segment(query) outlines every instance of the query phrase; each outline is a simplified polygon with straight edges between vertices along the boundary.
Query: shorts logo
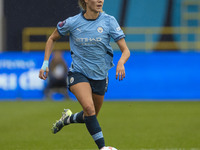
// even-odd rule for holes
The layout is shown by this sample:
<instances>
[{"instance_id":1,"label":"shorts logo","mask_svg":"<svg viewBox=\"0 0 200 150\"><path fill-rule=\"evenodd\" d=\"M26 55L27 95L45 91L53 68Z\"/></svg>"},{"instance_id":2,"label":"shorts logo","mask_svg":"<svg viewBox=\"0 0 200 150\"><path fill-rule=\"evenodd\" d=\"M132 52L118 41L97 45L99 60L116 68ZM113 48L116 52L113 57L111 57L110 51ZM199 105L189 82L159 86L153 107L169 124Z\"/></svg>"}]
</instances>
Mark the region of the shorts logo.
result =
<instances>
[{"instance_id":1,"label":"shorts logo","mask_svg":"<svg viewBox=\"0 0 200 150\"><path fill-rule=\"evenodd\" d=\"M74 77L71 77L70 80L71 85L74 81Z\"/></svg>"},{"instance_id":2,"label":"shorts logo","mask_svg":"<svg viewBox=\"0 0 200 150\"><path fill-rule=\"evenodd\" d=\"M97 30L100 34L101 33L103 32L103 28L102 27L98 27Z\"/></svg>"}]
</instances>

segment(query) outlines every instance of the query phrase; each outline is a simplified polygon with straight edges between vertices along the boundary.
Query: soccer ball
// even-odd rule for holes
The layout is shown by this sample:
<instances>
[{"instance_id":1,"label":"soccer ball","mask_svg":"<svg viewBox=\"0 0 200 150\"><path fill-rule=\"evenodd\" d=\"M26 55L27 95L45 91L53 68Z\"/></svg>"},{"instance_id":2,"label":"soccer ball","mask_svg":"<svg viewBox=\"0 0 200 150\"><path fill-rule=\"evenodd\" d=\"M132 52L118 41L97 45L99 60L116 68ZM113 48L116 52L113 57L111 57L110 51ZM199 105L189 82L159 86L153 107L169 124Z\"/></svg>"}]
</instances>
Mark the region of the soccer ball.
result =
<instances>
[{"instance_id":1,"label":"soccer ball","mask_svg":"<svg viewBox=\"0 0 200 150\"><path fill-rule=\"evenodd\" d=\"M104 147L100 150L118 150L116 148L108 146L109 147Z\"/></svg>"}]
</instances>

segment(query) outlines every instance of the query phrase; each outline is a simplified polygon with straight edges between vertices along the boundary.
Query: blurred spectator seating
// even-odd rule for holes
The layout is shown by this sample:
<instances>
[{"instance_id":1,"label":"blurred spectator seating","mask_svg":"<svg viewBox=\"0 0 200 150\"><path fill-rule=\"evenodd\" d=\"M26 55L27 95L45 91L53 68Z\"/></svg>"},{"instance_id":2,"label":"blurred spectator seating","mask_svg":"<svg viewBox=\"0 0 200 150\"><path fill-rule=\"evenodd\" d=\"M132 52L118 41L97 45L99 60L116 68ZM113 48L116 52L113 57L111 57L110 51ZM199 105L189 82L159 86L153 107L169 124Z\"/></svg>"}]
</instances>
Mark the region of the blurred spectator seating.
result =
<instances>
[{"instance_id":1,"label":"blurred spectator seating","mask_svg":"<svg viewBox=\"0 0 200 150\"><path fill-rule=\"evenodd\" d=\"M67 86L66 77L67 79L68 68L66 63L62 55L62 52L57 50L53 52L53 56L51 60L50 61L49 69L49 73L48 77L47 86L45 90L45 95L49 98L55 99L54 98L54 97L56 94L60 94L64 97L68 99L69 98L67 90Z\"/></svg>"}]
</instances>

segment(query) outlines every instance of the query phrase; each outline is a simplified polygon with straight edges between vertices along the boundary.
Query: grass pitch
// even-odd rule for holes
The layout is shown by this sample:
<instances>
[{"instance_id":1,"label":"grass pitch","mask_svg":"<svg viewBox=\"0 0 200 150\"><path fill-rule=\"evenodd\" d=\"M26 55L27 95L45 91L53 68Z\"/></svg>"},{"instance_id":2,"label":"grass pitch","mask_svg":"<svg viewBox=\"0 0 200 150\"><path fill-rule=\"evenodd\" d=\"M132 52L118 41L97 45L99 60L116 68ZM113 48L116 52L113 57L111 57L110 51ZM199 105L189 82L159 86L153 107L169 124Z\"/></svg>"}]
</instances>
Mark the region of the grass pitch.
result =
<instances>
[{"instance_id":1,"label":"grass pitch","mask_svg":"<svg viewBox=\"0 0 200 150\"><path fill-rule=\"evenodd\" d=\"M106 143L106 145L110 145L119 149L120 150L145 150L149 149L166 150L196 150L200 149L200 101L194 102L105 102L99 115L98 118L102 128ZM81 110L80 105L76 102L69 101L57 102L50 101L34 102L24 102L18 101L16 102L0 102L0 150L97 150L96 145L95 145L84 124L75 124L65 127L58 133L54 135L51 132L52 123L61 117L61 113L64 108L70 108L73 112L77 112Z\"/></svg>"}]
</instances>

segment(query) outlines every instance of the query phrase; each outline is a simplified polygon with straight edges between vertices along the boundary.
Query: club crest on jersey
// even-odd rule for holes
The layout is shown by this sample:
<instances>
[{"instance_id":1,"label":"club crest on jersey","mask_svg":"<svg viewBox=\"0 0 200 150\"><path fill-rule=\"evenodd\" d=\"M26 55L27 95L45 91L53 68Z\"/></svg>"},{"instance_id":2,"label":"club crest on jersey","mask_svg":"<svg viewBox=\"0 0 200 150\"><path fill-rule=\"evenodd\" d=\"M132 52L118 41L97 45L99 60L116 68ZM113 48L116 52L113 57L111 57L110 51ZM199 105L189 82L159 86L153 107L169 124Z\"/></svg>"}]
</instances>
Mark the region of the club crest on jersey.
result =
<instances>
[{"instance_id":1,"label":"club crest on jersey","mask_svg":"<svg viewBox=\"0 0 200 150\"><path fill-rule=\"evenodd\" d=\"M97 30L100 34L101 33L103 32L103 28L102 27L98 27Z\"/></svg>"},{"instance_id":2,"label":"club crest on jersey","mask_svg":"<svg viewBox=\"0 0 200 150\"><path fill-rule=\"evenodd\" d=\"M58 27L63 27L65 25L66 21L63 21L58 24L60 26Z\"/></svg>"}]
</instances>

